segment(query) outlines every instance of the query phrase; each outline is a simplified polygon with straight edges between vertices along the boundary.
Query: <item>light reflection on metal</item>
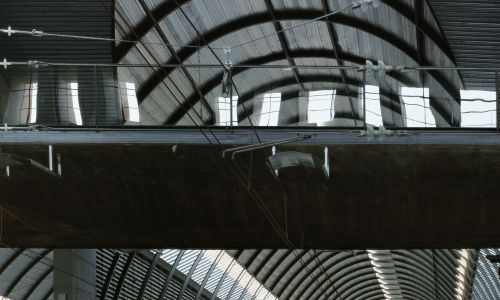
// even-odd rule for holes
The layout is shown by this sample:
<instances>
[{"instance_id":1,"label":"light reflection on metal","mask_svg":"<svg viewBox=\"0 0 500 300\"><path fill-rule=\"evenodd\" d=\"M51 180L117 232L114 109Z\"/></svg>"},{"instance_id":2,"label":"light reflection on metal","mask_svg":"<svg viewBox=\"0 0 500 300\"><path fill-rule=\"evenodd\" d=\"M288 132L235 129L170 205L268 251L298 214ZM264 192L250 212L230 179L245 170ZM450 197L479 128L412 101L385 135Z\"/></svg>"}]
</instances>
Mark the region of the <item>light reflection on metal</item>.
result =
<instances>
[{"instance_id":1,"label":"light reflection on metal","mask_svg":"<svg viewBox=\"0 0 500 300\"><path fill-rule=\"evenodd\" d=\"M48 167L32 159L26 158L18 155L7 153L0 153L0 168L5 168L6 176L10 178L11 172L11 167L20 166L25 165L32 166L47 173L56 177L61 177L62 173L61 155L59 153L57 154L58 168L57 172L53 172L53 149L52 145L49 145L48 150L48 157L49 161L48 163Z\"/></svg>"},{"instance_id":2,"label":"light reflection on metal","mask_svg":"<svg viewBox=\"0 0 500 300\"><path fill-rule=\"evenodd\" d=\"M264 143L242 146L224 150L221 157L226 157L227 153L232 153L232 159L235 159L236 154L239 154L252 151L270 147L280 145L287 144L300 141L311 138L314 134L306 134L298 133L298 137L294 138L279 140Z\"/></svg>"},{"instance_id":3,"label":"light reflection on metal","mask_svg":"<svg viewBox=\"0 0 500 300\"><path fill-rule=\"evenodd\" d=\"M316 157L311 154L307 153L292 151L288 151L284 152L280 152L275 155L271 156L266 159L266 162L271 172L276 176L278 176L278 171L285 168L296 167L302 167L313 168L321 170L325 177L329 178L329 168L326 161L322 161ZM327 158L327 151L325 151L325 158Z\"/></svg>"},{"instance_id":4,"label":"light reflection on metal","mask_svg":"<svg viewBox=\"0 0 500 300\"><path fill-rule=\"evenodd\" d=\"M389 250L367 250L370 261L380 286L386 299L404 299L397 275L397 273L392 255Z\"/></svg>"}]
</instances>

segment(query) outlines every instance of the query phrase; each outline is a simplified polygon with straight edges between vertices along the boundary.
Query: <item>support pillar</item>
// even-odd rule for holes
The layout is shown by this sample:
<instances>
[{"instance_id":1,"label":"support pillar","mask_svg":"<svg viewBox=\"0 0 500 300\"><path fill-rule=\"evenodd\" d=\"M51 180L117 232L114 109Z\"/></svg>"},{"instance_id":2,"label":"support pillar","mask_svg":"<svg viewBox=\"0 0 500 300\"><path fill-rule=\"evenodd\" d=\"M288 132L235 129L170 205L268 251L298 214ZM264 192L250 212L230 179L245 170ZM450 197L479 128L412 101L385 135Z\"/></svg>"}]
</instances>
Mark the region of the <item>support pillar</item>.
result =
<instances>
[{"instance_id":1,"label":"support pillar","mask_svg":"<svg viewBox=\"0 0 500 300\"><path fill-rule=\"evenodd\" d=\"M55 249L53 254L54 272L54 300L84 300L96 298L96 250L91 250L87 249L83 250Z\"/></svg>"}]
</instances>

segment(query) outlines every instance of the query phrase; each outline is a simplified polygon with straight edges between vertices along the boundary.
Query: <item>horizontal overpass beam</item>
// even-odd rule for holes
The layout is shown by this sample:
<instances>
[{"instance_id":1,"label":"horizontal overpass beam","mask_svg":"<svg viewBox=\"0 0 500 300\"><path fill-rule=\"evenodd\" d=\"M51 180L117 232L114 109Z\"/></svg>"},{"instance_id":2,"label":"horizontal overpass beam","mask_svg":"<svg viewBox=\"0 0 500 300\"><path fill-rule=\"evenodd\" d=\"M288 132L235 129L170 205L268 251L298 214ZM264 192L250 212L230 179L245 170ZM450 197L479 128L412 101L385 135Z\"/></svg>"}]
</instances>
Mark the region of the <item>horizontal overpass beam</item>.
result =
<instances>
[{"instance_id":1,"label":"horizontal overpass beam","mask_svg":"<svg viewBox=\"0 0 500 300\"><path fill-rule=\"evenodd\" d=\"M101 129L97 132L91 129L83 130L58 129L40 132L24 131L12 131L0 133L0 145L16 144L21 145L76 145L80 144L85 145L97 144L106 145L128 144L145 145L179 145L208 145L207 136L213 144L217 143L215 136L222 145L242 145L255 143L255 132L249 127L237 127L230 131L223 128L196 128L178 127L132 128L126 128L109 130ZM500 134L494 129L483 129L479 130L471 129L451 129L447 130L439 129L403 129L408 135L387 137L382 140L376 138L370 141L365 137L358 136L360 129L352 128L300 127L275 127L271 128L255 128L262 142L267 142L295 136L298 133L311 133L315 135L311 138L293 144L302 145L356 145L375 144L398 145L500 145Z\"/></svg>"}]
</instances>

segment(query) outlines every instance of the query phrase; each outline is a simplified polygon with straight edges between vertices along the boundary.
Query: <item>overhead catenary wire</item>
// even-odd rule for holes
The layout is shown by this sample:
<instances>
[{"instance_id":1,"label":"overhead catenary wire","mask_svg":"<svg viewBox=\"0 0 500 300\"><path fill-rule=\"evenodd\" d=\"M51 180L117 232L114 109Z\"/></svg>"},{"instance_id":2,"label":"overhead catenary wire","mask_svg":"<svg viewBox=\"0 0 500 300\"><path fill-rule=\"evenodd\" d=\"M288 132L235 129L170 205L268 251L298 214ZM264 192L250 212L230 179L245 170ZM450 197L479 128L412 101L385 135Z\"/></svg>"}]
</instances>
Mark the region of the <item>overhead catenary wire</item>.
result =
<instances>
[{"instance_id":1,"label":"overhead catenary wire","mask_svg":"<svg viewBox=\"0 0 500 300\"><path fill-rule=\"evenodd\" d=\"M0 33L4 33L9 37L16 35L27 35L40 38L43 37L52 37L73 39L94 41L126 43L149 45L171 46L185 48L206 48L210 45L202 45L182 44L170 43L148 42L144 42L140 40L134 40L111 38L93 36L79 35L66 34L45 32L37 29L27 30L23 30L13 29L10 25L6 28L1 28ZM362 4L370 4L375 0L356 0L345 6L345 7L324 15L284 29L260 37L237 45L229 46L232 48L238 48L246 45L293 29L299 27L304 26L310 23L322 20L336 14L340 13L349 9L355 9L361 7ZM211 46L210 49L224 50L227 47L215 47Z\"/></svg>"},{"instance_id":2,"label":"overhead catenary wire","mask_svg":"<svg viewBox=\"0 0 500 300\"><path fill-rule=\"evenodd\" d=\"M47 36L54 36L68 38L72 38L89 39L105 41L117 41L113 39L101 38L96 38L81 36L64 35L58 34L52 34L34 30L35 31L29 32L25 32L27 35L28 33L34 36L40 37ZM30 63L25 64L28 66L43 67L43 66L56 65L56 64L42 63L40 62L33 61ZM290 241L287 242L288 246L293 246ZM139 41L126 41L128 42L139 43ZM18 31L15 33L24 33L24 32ZM8 65L10 66L16 64L10 63ZM5 64L6 67L7 65L7 64L6 60L4 60ZM210 139L207 138L208 141L211 142ZM307 270L307 266L304 266L306 270ZM196 66L200 68L202 67L200 66ZM272 213L270 217L272 218ZM61 64L57 64L58 65L63 65Z\"/></svg>"},{"instance_id":3,"label":"overhead catenary wire","mask_svg":"<svg viewBox=\"0 0 500 300\"><path fill-rule=\"evenodd\" d=\"M26 32L18 31L15 33L29 34L40 37L45 36L55 36L62 37L71 38L92 39L92 37L79 36L63 35L44 33L35 30L31 32ZM54 66L59 65L57 66L69 65L67 64L53 64L45 63L34 61L18 64L20 63L8 63L4 59L4 67L8 66L17 65L23 65L37 67L50 66L50 65ZM212 140L207 136L199 126L196 121L192 120L195 125L200 128L201 131L207 140L211 145L216 146ZM273 218L272 214L270 215L265 213L266 218L276 225L276 223L272 222ZM212 134L215 138L216 143L220 146L221 144L213 133L210 129L208 129ZM289 247L293 246L287 238L285 238L286 243ZM98 38L97 40L107 41L111 41L110 39L102 38ZM269 212L266 208L264 203L264 207L260 206L265 211ZM180 64L176 67L182 67L186 65L184 65ZM201 68L204 66L199 65L194 67ZM140 41L130 41L129 42L137 43ZM279 233L279 224L277 228L275 227ZM149 63L146 67L152 67ZM109 64L101 66L110 66ZM78 65L82 66L85 64L80 64ZM304 267L307 269L307 266Z\"/></svg>"},{"instance_id":4,"label":"overhead catenary wire","mask_svg":"<svg viewBox=\"0 0 500 300\"><path fill-rule=\"evenodd\" d=\"M115 67L119 68L123 67L128 68L154 67L163 68L181 68L204 69L225 69L225 65L215 64L150 64L110 63L94 63L50 62L34 60L22 61L10 61L5 58L0 63L0 67L7 68L11 66L23 66L37 68L56 66L79 67ZM275 64L271 65L241 64L233 64L230 68L237 69L280 69L285 71L294 69L339 70L357 71L359 72L366 71L366 65L341 66L335 65L311 65L307 64L299 65L279 65ZM500 67L459 67L437 66L395 66L391 72L427 71L445 71L449 70L460 71L500 71Z\"/></svg>"}]
</instances>

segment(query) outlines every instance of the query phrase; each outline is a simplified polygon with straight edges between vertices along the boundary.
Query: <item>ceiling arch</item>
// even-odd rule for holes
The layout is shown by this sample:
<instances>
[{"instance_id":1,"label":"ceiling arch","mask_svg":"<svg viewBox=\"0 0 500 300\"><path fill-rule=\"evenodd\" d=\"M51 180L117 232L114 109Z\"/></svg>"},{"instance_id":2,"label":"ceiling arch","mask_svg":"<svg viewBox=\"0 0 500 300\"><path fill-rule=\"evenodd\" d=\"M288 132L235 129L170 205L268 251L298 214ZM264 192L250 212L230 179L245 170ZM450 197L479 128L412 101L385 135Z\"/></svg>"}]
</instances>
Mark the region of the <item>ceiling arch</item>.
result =
<instances>
[{"instance_id":1,"label":"ceiling arch","mask_svg":"<svg viewBox=\"0 0 500 300\"><path fill-rule=\"evenodd\" d=\"M153 29L156 24L154 20L158 22L166 17L184 5L194 0L165 0L159 4L156 8L151 11L152 18L146 15L138 23L124 38L126 40L133 40L142 39L147 33ZM452 51L448 43L441 33L436 30L426 22L418 23L419 30L427 36L434 44L438 46L445 55L453 62L455 61ZM382 0L382 3L392 9L416 26L415 16L411 7L403 2L390 0ZM115 50L115 59L119 61L124 58L127 53L134 47L134 43L120 43Z\"/></svg>"},{"instance_id":2,"label":"ceiling arch","mask_svg":"<svg viewBox=\"0 0 500 300\"><path fill-rule=\"evenodd\" d=\"M385 29L376 27L372 24L366 21L360 20L354 17L345 15L334 15L329 20L330 23L342 25L356 29L378 38L398 50L409 58L414 64L420 60L416 48L409 44L403 39ZM270 18L268 13L256 13L247 15L241 18L213 28L210 31L203 34L203 39L206 43L201 44L209 44L221 38L248 27L274 22ZM286 10L276 10L274 16L277 21L309 20L323 16L322 10L308 9L288 9ZM174 69L166 67L165 71L159 70L147 79L139 89L137 93L139 101L145 99L158 85L164 79L169 76ZM166 64L173 64L177 63L177 57L183 62L196 53L200 48L185 47L177 52L176 57L169 60ZM446 87L452 83L447 82L445 78L438 79L443 87ZM200 40L197 38L189 44L195 46L200 45ZM423 64L430 65L427 60ZM329 23L323 20L318 22Z\"/></svg>"}]
</instances>

